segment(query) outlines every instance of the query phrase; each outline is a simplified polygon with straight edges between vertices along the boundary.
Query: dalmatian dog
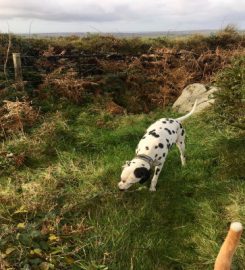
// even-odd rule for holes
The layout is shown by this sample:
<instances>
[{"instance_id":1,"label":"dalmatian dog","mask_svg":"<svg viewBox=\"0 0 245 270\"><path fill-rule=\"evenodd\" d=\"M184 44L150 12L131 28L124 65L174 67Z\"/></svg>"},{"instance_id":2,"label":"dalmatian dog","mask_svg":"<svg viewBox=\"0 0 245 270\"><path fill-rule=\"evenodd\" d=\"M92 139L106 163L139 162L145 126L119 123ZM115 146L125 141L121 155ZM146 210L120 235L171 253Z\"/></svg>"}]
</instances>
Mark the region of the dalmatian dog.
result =
<instances>
[{"instance_id":1,"label":"dalmatian dog","mask_svg":"<svg viewBox=\"0 0 245 270\"><path fill-rule=\"evenodd\" d=\"M156 187L157 181L163 166L168 153L172 145L176 144L180 152L180 155L182 166L184 166L186 162L185 157L185 131L181 123L182 121L191 116L194 112L196 107L197 101L196 101L191 111L187 114L179 118L175 119L163 118L158 120L150 126L147 130L145 134L139 142L136 151L136 155L131 161L127 161L123 168L121 175L121 180L118 184L118 186L121 191L125 191L135 183L144 183L150 178L152 169L154 169L154 174L152 180L151 179L150 191L156 191Z\"/></svg>"}]
</instances>

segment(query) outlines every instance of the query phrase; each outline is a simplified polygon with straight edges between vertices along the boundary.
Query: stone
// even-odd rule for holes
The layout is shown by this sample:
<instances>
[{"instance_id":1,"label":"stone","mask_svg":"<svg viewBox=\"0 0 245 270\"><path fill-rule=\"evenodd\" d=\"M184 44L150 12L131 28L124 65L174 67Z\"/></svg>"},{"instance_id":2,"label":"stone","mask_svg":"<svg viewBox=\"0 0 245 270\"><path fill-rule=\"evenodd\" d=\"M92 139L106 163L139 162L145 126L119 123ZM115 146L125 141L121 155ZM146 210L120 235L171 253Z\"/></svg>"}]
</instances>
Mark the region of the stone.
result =
<instances>
[{"instance_id":1,"label":"stone","mask_svg":"<svg viewBox=\"0 0 245 270\"><path fill-rule=\"evenodd\" d=\"M194 83L194 84L189 85L184 89L182 93L172 106L173 110L180 113L185 113L190 112L197 98L197 106L195 112L195 113L200 112L206 109L211 106L214 102L215 101L213 93L218 92L218 88L213 86L209 88L202 84L198 83Z\"/></svg>"}]
</instances>

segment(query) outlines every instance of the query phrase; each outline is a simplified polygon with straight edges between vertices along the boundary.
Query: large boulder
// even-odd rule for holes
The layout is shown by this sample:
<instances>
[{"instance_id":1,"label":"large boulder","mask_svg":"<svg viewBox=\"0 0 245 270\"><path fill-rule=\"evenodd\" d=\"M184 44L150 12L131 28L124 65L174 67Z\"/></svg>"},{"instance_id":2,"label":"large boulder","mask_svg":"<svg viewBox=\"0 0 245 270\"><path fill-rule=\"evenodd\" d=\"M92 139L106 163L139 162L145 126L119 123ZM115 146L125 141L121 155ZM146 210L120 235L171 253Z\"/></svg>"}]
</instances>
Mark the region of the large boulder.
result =
<instances>
[{"instance_id":1,"label":"large boulder","mask_svg":"<svg viewBox=\"0 0 245 270\"><path fill-rule=\"evenodd\" d=\"M199 100L197 102L197 106L195 112L199 112L211 106L214 102L214 97L213 93L217 91L219 89L216 87L208 87L210 88L205 87L205 85L199 83L196 83L189 85L184 89L182 93L173 105L174 112L175 111L176 111L180 113L184 113L189 112L192 108L192 107L195 102L195 100Z\"/></svg>"}]
</instances>

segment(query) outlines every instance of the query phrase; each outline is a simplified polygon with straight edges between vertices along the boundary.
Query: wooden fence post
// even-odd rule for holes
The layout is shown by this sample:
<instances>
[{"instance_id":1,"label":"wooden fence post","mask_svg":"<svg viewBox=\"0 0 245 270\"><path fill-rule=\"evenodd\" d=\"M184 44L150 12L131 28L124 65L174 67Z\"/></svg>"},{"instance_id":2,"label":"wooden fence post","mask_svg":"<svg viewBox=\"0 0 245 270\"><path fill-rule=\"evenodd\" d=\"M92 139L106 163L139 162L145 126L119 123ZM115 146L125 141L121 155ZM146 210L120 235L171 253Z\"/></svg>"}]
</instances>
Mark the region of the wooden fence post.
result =
<instances>
[{"instance_id":1,"label":"wooden fence post","mask_svg":"<svg viewBox=\"0 0 245 270\"><path fill-rule=\"evenodd\" d=\"M17 90L23 91L24 89L23 79L22 77L21 60L20 53L13 53L13 59L15 74L15 78L16 86Z\"/></svg>"}]
</instances>

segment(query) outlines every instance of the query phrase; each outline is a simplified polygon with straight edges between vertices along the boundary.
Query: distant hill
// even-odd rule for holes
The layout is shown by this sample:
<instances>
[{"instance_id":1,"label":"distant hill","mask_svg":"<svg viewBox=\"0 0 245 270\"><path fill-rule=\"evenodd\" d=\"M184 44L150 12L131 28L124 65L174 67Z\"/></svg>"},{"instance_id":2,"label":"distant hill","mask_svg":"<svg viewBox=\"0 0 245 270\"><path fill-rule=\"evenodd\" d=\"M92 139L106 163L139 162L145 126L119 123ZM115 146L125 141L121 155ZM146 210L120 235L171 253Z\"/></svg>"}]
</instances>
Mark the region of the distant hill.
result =
<instances>
[{"instance_id":1,"label":"distant hill","mask_svg":"<svg viewBox=\"0 0 245 270\"><path fill-rule=\"evenodd\" d=\"M64 37L73 35L83 37L89 34L110 35L116 36L119 37L149 37L170 36L184 36L196 34L209 35L210 33L214 33L218 31L218 30L187 30L183 31L159 31L139 32L69 32L49 33L32 33L31 36L40 37L53 37L62 36ZM29 36L29 34L23 34L21 35L28 36Z\"/></svg>"}]
</instances>

